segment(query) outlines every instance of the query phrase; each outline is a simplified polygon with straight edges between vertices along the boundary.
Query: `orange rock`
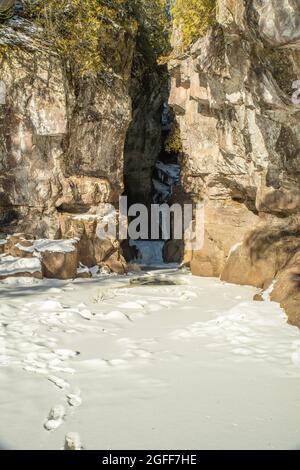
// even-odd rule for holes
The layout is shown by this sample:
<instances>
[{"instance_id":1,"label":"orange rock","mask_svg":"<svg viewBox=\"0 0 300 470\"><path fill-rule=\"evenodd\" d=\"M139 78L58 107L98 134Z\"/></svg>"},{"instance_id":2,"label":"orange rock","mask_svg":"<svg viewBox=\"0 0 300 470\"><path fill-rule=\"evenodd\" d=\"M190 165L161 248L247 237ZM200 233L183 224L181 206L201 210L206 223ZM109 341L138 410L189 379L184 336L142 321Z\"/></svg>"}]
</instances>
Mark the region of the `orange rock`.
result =
<instances>
[{"instance_id":1,"label":"orange rock","mask_svg":"<svg viewBox=\"0 0 300 470\"><path fill-rule=\"evenodd\" d=\"M78 254L77 250L70 252L52 252L46 251L42 253L42 269L44 277L52 279L59 279L63 280L74 279L77 277L78 259Z\"/></svg>"},{"instance_id":2,"label":"orange rock","mask_svg":"<svg viewBox=\"0 0 300 470\"><path fill-rule=\"evenodd\" d=\"M286 311L288 318L290 324L300 327L300 250L282 271L278 274L274 288L271 294L271 300L274 301L279 302L282 308Z\"/></svg>"}]
</instances>

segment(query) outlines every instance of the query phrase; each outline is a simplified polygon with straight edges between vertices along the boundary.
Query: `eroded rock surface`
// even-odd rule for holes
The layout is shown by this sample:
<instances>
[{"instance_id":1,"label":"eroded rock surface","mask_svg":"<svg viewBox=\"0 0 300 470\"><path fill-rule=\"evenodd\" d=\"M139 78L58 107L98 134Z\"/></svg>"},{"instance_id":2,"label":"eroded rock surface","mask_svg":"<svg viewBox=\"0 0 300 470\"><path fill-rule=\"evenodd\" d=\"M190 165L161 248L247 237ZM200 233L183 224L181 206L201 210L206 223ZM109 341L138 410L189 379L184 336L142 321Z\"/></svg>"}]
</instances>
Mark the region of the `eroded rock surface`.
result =
<instances>
[{"instance_id":1,"label":"eroded rock surface","mask_svg":"<svg viewBox=\"0 0 300 470\"><path fill-rule=\"evenodd\" d=\"M44 42L42 31L25 19L15 17L0 25L1 66L0 145L0 228L4 235L23 231L33 239L47 238L52 239L79 237L78 257L72 261L72 268L60 273L60 277L75 277L79 261L90 267L107 259L107 252L121 256L120 244L115 244L107 249L96 236L96 226L84 220L84 216L95 215L101 202L117 206L119 196L123 193L124 153L124 144L131 117L131 100L129 89L134 43L132 38L119 28L111 39L111 48L120 50L120 60L114 68L108 68L100 77L71 80L52 46ZM43 267L49 277L52 271L58 273L57 266L51 267L52 263L63 264L64 259L56 260L52 257ZM14 246L5 248L14 256L22 256L22 251Z\"/></svg>"}]
</instances>

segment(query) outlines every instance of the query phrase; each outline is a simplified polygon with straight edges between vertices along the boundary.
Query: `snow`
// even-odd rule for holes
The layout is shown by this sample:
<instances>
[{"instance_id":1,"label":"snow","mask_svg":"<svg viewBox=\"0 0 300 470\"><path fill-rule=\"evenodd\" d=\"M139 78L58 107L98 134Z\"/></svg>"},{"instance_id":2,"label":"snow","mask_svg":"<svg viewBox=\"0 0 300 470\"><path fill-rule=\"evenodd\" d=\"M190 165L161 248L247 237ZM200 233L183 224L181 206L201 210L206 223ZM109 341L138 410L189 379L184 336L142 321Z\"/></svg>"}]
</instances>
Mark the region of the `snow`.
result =
<instances>
[{"instance_id":1,"label":"snow","mask_svg":"<svg viewBox=\"0 0 300 470\"><path fill-rule=\"evenodd\" d=\"M181 171L180 165L176 164L165 164L162 162L158 161L156 164L156 168L160 170L169 176L170 176L175 179L178 179Z\"/></svg>"},{"instance_id":2,"label":"snow","mask_svg":"<svg viewBox=\"0 0 300 470\"><path fill-rule=\"evenodd\" d=\"M232 246L229 252L229 257L239 249L243 244L243 242L239 242Z\"/></svg>"},{"instance_id":3,"label":"snow","mask_svg":"<svg viewBox=\"0 0 300 470\"><path fill-rule=\"evenodd\" d=\"M89 268L81 264L80 263L80 267L77 269L77 273L80 274L90 274L90 272Z\"/></svg>"},{"instance_id":4,"label":"snow","mask_svg":"<svg viewBox=\"0 0 300 470\"><path fill-rule=\"evenodd\" d=\"M35 258L17 258L10 256L0 256L0 277L9 276L13 276L20 273L31 273L41 272L41 263L39 259Z\"/></svg>"},{"instance_id":5,"label":"snow","mask_svg":"<svg viewBox=\"0 0 300 470\"><path fill-rule=\"evenodd\" d=\"M276 282L276 280L273 280L268 288L264 290L263 294L262 296L264 301L266 301L270 300L272 292L273 292Z\"/></svg>"},{"instance_id":6,"label":"snow","mask_svg":"<svg viewBox=\"0 0 300 470\"><path fill-rule=\"evenodd\" d=\"M78 239L51 240L47 239L43 239L37 240L32 241L32 246L26 247L21 244L23 243L19 243L15 246L25 252L32 253L36 252L37 253L49 252L54 253L63 253L74 252L76 249L76 244L78 243Z\"/></svg>"},{"instance_id":7,"label":"snow","mask_svg":"<svg viewBox=\"0 0 300 470\"><path fill-rule=\"evenodd\" d=\"M166 269L144 273L145 277L152 275L149 283L139 284L140 276L98 276L92 279L72 281L45 280L27 284L18 280L0 283L1 302L0 307L0 431L2 446L21 449L60 449L67 446L89 449L196 449L291 449L299 447L300 437L299 415L300 409L300 335L297 329L288 325L284 313L276 303L251 301L256 289L225 284L215 279L197 278L179 270Z\"/></svg>"}]
</instances>

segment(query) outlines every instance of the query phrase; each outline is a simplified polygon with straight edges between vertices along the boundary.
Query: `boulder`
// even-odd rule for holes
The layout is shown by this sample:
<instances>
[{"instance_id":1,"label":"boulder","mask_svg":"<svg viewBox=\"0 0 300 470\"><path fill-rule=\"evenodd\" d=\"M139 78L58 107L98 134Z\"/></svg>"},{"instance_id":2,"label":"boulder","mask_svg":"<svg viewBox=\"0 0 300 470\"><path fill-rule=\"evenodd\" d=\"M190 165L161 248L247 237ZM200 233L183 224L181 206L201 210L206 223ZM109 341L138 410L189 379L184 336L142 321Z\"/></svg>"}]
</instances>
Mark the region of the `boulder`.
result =
<instances>
[{"instance_id":1,"label":"boulder","mask_svg":"<svg viewBox=\"0 0 300 470\"><path fill-rule=\"evenodd\" d=\"M79 265L78 258L78 239L60 240L53 240L41 239L33 242L35 254L41 259L43 275L47 278L64 280L77 278L77 269Z\"/></svg>"},{"instance_id":2,"label":"boulder","mask_svg":"<svg viewBox=\"0 0 300 470\"><path fill-rule=\"evenodd\" d=\"M204 220L205 224L204 244L201 250L193 251L190 265L193 275L209 277L219 277L223 271L229 255L243 240L252 224L256 224L258 220L257 216L249 211L244 205L234 201L227 200L222 203L218 201L207 201L204 206L205 210Z\"/></svg>"},{"instance_id":3,"label":"boulder","mask_svg":"<svg viewBox=\"0 0 300 470\"><path fill-rule=\"evenodd\" d=\"M300 232L295 231L282 226L275 226L273 227L262 225L253 231L245 238L244 242L231 252L221 276L223 281L244 285L251 285L259 288L263 288L266 282L276 277L279 272L283 270L293 256L300 248Z\"/></svg>"},{"instance_id":4,"label":"boulder","mask_svg":"<svg viewBox=\"0 0 300 470\"><path fill-rule=\"evenodd\" d=\"M107 258L106 260L101 263L101 267L104 268L109 268L110 272L122 275L128 272L127 265L125 260L123 256L118 254L119 253L115 253Z\"/></svg>"},{"instance_id":5,"label":"boulder","mask_svg":"<svg viewBox=\"0 0 300 470\"><path fill-rule=\"evenodd\" d=\"M135 247L137 246L130 246L129 242L128 240L124 240L121 244L122 253L124 257L127 262L130 262L137 259L139 254L139 250Z\"/></svg>"},{"instance_id":6,"label":"boulder","mask_svg":"<svg viewBox=\"0 0 300 470\"><path fill-rule=\"evenodd\" d=\"M141 266L135 263L129 263L127 266L127 268L128 272L135 273L141 273Z\"/></svg>"},{"instance_id":7,"label":"boulder","mask_svg":"<svg viewBox=\"0 0 300 470\"><path fill-rule=\"evenodd\" d=\"M78 253L76 250L72 252L56 252L44 251L42 254L42 269L44 277L52 279L58 279L63 280L74 279L77 277L78 257Z\"/></svg>"},{"instance_id":8,"label":"boulder","mask_svg":"<svg viewBox=\"0 0 300 470\"><path fill-rule=\"evenodd\" d=\"M121 249L120 242L114 239L100 240L97 234L97 230L98 224L102 216L98 214L94 215L82 215L61 214L60 220L62 231L62 236L65 238L78 238L78 259L81 264L90 268L96 265L100 265L107 259L114 254L121 255Z\"/></svg>"}]
</instances>

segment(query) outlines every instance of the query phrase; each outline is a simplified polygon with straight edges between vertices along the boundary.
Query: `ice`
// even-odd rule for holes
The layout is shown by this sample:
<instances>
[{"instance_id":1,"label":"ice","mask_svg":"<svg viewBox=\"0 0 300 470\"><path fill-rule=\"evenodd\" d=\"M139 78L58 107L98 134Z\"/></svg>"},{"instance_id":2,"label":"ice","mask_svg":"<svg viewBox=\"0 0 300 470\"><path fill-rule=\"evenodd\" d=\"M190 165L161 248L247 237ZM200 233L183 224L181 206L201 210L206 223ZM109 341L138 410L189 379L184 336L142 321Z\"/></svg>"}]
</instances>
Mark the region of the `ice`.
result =
<instances>
[{"instance_id":1,"label":"ice","mask_svg":"<svg viewBox=\"0 0 300 470\"><path fill-rule=\"evenodd\" d=\"M160 241L135 240L137 241L131 240L130 242L131 246L136 246L140 253L141 257L137 261L144 265L151 266L163 265L163 253L164 241Z\"/></svg>"},{"instance_id":2,"label":"ice","mask_svg":"<svg viewBox=\"0 0 300 470\"><path fill-rule=\"evenodd\" d=\"M74 246L78 243L78 239L55 240L41 239L42 240L37 240L33 242L34 251L41 253L48 251L46 252L63 253L73 252L76 250L76 246Z\"/></svg>"}]
</instances>

